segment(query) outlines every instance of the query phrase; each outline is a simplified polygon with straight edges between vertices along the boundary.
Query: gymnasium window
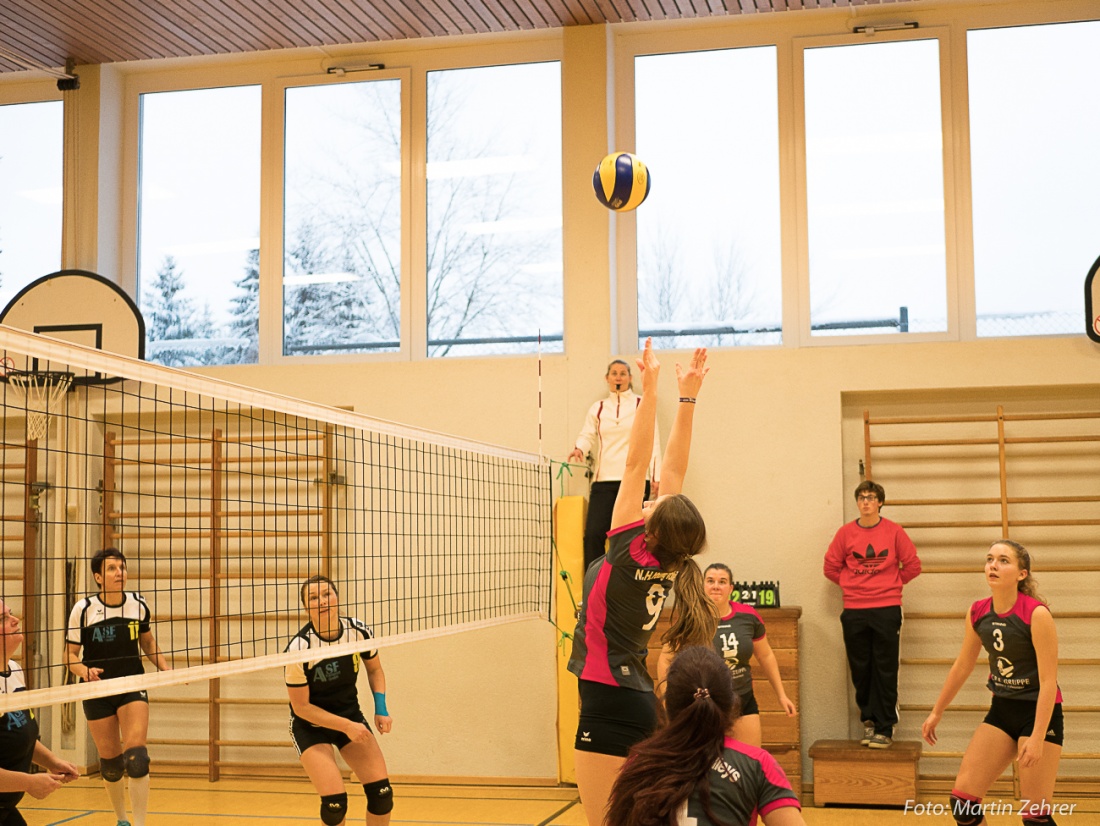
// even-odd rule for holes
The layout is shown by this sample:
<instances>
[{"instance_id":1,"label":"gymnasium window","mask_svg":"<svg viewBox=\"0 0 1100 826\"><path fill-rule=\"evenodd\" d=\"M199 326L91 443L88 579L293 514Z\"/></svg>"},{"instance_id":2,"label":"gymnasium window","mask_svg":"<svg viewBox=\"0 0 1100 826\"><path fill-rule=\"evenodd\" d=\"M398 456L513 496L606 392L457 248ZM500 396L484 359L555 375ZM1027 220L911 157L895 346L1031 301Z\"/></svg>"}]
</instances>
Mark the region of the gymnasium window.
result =
<instances>
[{"instance_id":1,"label":"gymnasium window","mask_svg":"<svg viewBox=\"0 0 1100 826\"><path fill-rule=\"evenodd\" d=\"M380 79L296 88L286 90L283 268L283 354L290 355L383 352L399 350L401 329L401 150L402 134L401 79Z\"/></svg>"},{"instance_id":2,"label":"gymnasium window","mask_svg":"<svg viewBox=\"0 0 1100 826\"><path fill-rule=\"evenodd\" d=\"M146 321L148 360L171 366L254 363L258 360L259 276L258 268L260 189L260 86L148 93L141 96L138 246L138 277L140 304Z\"/></svg>"},{"instance_id":3,"label":"gymnasium window","mask_svg":"<svg viewBox=\"0 0 1100 826\"><path fill-rule=\"evenodd\" d=\"M0 308L6 305L20 289L40 277L60 269L62 233L62 174L63 110L61 101L0 104Z\"/></svg>"},{"instance_id":4,"label":"gymnasium window","mask_svg":"<svg viewBox=\"0 0 1100 826\"><path fill-rule=\"evenodd\" d=\"M971 165L973 196L974 264L978 337L1080 333L1084 313L1083 280L1098 253L1096 228L1100 226L1100 153L1097 149L1100 132L1100 104L1096 76L1096 57L1100 52L1100 21L969 31L968 56Z\"/></svg>"},{"instance_id":5,"label":"gymnasium window","mask_svg":"<svg viewBox=\"0 0 1100 826\"><path fill-rule=\"evenodd\" d=\"M560 63L539 63L434 71L427 74L427 201L426 242L428 355L436 356L530 353L541 350L561 353L563 328Z\"/></svg>"},{"instance_id":6,"label":"gymnasium window","mask_svg":"<svg viewBox=\"0 0 1100 826\"><path fill-rule=\"evenodd\" d=\"M776 47L766 46L701 52L640 56L635 59L635 121L637 152L652 175L651 195L637 213L638 341L652 335L656 348L781 344L782 305Z\"/></svg>"},{"instance_id":7,"label":"gymnasium window","mask_svg":"<svg viewBox=\"0 0 1100 826\"><path fill-rule=\"evenodd\" d=\"M943 146L940 83L940 41L930 39L809 48L804 51L806 190L808 237L811 336L945 332L948 328Z\"/></svg>"}]
</instances>

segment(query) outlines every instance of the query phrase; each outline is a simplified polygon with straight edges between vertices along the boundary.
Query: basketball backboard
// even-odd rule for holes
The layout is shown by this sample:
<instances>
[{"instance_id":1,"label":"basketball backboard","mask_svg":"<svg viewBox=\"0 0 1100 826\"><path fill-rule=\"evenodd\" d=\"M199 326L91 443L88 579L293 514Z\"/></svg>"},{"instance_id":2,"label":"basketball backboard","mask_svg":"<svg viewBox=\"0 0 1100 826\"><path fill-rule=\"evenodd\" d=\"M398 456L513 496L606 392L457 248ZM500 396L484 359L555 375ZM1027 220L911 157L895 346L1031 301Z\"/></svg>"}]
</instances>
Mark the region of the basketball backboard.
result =
<instances>
[{"instance_id":1,"label":"basketball backboard","mask_svg":"<svg viewBox=\"0 0 1100 826\"><path fill-rule=\"evenodd\" d=\"M25 287L13 297L0 314L0 324L109 352L143 359L145 351L145 323L139 308L117 284L98 274L85 270L67 269L43 276ZM87 370L76 370L73 385L82 385L107 383L117 379ZM27 365L15 364L15 368L22 370L70 369L53 365L40 365L37 358L27 358Z\"/></svg>"}]
</instances>

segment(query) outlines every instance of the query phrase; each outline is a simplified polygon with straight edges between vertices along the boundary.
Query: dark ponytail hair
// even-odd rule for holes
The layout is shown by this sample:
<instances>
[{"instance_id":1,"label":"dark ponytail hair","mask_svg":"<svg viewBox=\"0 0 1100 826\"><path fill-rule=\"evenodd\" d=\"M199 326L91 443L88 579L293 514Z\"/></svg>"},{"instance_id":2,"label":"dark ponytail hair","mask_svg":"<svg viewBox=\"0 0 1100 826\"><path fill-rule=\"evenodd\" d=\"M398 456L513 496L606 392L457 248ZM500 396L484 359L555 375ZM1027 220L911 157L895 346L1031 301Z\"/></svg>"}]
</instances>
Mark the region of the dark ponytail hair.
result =
<instances>
[{"instance_id":1,"label":"dark ponytail hair","mask_svg":"<svg viewBox=\"0 0 1100 826\"><path fill-rule=\"evenodd\" d=\"M1027 571L1028 575L1017 583L1017 591L1035 599L1044 605L1050 605L1038 594L1037 582L1031 573L1032 569L1032 563L1029 551L1020 543L1006 538L1002 538L992 543L990 548L998 544L1006 546L1013 550L1019 568Z\"/></svg>"},{"instance_id":2,"label":"dark ponytail hair","mask_svg":"<svg viewBox=\"0 0 1100 826\"><path fill-rule=\"evenodd\" d=\"M730 672L721 657L708 645L683 648L675 658L668 673L665 701L670 723L636 746L615 781L608 803L606 826L676 826L678 807L698 790L700 801L707 816L716 826L726 826L712 812L707 774L722 752L725 733L740 713L739 700L734 691Z\"/></svg>"}]
</instances>

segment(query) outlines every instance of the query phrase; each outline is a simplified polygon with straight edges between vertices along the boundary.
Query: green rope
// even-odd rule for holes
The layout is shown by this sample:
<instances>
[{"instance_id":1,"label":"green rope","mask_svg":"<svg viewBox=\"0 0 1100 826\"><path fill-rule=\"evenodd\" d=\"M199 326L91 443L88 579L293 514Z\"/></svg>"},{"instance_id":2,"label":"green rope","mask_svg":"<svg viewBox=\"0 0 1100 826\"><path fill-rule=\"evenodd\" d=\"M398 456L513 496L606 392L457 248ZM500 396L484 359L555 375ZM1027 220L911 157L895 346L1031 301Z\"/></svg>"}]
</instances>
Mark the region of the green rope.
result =
<instances>
[{"instance_id":1,"label":"green rope","mask_svg":"<svg viewBox=\"0 0 1100 826\"><path fill-rule=\"evenodd\" d=\"M589 469L589 464L575 464L567 462L558 462L552 459L550 459L551 467L555 464L559 465L556 477L559 483L559 497L565 496L566 474L571 478L573 474L572 468L575 467Z\"/></svg>"},{"instance_id":2,"label":"green rope","mask_svg":"<svg viewBox=\"0 0 1100 826\"><path fill-rule=\"evenodd\" d=\"M555 540L551 537L552 552L557 560L558 575L564 583L573 606L575 615L578 610L578 604L575 598L572 587L573 579L569 571L565 569L562 564ZM552 620L548 620L560 634L557 647L563 649L567 640L572 641L574 636L560 627Z\"/></svg>"}]
</instances>

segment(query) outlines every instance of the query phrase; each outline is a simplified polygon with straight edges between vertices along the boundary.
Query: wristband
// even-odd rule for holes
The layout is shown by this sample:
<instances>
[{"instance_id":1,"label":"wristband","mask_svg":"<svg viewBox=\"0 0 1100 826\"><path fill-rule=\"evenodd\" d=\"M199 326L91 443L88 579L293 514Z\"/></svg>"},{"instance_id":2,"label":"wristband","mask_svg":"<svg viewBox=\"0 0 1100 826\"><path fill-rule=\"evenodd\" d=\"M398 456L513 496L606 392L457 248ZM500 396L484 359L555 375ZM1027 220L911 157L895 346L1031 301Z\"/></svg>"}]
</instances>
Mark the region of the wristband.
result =
<instances>
[{"instance_id":1,"label":"wristband","mask_svg":"<svg viewBox=\"0 0 1100 826\"><path fill-rule=\"evenodd\" d=\"M375 708L375 714L381 716L389 716L386 704L386 697L385 693L373 692Z\"/></svg>"},{"instance_id":2,"label":"wristband","mask_svg":"<svg viewBox=\"0 0 1100 826\"><path fill-rule=\"evenodd\" d=\"M696 404L696 398L692 397L680 397L679 402L683 403L687 403Z\"/></svg>"}]
</instances>

